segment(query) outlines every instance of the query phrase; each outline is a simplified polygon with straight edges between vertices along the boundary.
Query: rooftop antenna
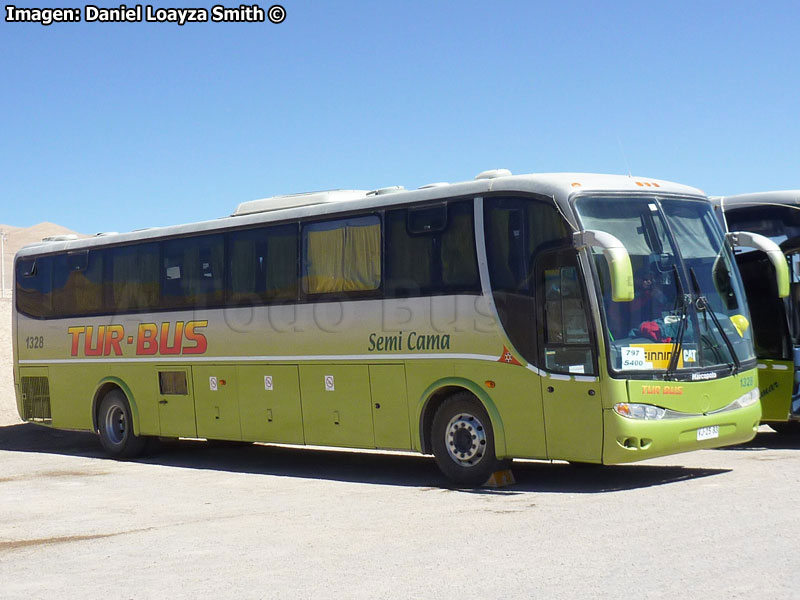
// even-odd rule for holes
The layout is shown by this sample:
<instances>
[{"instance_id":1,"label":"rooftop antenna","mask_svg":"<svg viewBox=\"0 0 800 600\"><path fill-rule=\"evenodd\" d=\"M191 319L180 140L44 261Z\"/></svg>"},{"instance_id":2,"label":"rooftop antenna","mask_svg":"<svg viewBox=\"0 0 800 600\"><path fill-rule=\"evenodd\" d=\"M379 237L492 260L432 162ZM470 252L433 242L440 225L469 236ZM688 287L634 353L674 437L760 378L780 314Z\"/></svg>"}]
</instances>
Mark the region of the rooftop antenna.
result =
<instances>
[{"instance_id":1,"label":"rooftop antenna","mask_svg":"<svg viewBox=\"0 0 800 600\"><path fill-rule=\"evenodd\" d=\"M619 136L615 134L619 149L626 166L629 178L632 178L632 175L630 167L622 145Z\"/></svg>"}]
</instances>

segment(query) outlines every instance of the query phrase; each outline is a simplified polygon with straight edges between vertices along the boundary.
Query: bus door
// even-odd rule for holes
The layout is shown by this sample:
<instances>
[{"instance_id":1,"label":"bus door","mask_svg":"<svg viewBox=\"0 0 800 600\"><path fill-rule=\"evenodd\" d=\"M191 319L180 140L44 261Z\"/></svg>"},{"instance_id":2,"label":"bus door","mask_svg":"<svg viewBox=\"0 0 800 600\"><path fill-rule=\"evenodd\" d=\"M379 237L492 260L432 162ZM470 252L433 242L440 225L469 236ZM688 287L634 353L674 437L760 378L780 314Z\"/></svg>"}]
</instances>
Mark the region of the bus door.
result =
<instances>
[{"instance_id":1,"label":"bus door","mask_svg":"<svg viewBox=\"0 0 800 600\"><path fill-rule=\"evenodd\" d=\"M197 437L194 400L192 390L192 368L188 366L180 367L170 365L157 367L158 381L158 406L160 429L160 435L166 437Z\"/></svg>"},{"instance_id":2,"label":"bus door","mask_svg":"<svg viewBox=\"0 0 800 600\"><path fill-rule=\"evenodd\" d=\"M594 335L589 326L587 297L575 250L570 248L546 252L537 258L535 269L537 306L539 329L539 366L544 372L541 380L548 456L577 461L600 462L602 454L602 405L596 371Z\"/></svg>"}]
</instances>

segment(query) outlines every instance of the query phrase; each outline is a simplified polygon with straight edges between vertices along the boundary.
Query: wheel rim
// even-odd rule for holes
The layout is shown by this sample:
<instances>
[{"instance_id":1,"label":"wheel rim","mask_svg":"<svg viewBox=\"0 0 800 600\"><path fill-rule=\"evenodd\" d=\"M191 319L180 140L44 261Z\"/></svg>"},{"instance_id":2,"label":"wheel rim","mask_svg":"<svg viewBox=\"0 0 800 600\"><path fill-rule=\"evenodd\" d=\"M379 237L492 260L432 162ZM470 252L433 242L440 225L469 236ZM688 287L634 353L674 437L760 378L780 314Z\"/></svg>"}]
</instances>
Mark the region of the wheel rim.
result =
<instances>
[{"instance_id":1,"label":"wheel rim","mask_svg":"<svg viewBox=\"0 0 800 600\"><path fill-rule=\"evenodd\" d=\"M113 406L106 412L105 423L105 430L108 440L115 445L121 444L125 438L127 427L126 419L124 411L118 406Z\"/></svg>"},{"instance_id":2,"label":"wheel rim","mask_svg":"<svg viewBox=\"0 0 800 600\"><path fill-rule=\"evenodd\" d=\"M486 449L486 431L484 426L478 418L468 413L459 413L450 420L445 432L445 444L452 460L461 466L468 467L477 465L484 456Z\"/></svg>"}]
</instances>

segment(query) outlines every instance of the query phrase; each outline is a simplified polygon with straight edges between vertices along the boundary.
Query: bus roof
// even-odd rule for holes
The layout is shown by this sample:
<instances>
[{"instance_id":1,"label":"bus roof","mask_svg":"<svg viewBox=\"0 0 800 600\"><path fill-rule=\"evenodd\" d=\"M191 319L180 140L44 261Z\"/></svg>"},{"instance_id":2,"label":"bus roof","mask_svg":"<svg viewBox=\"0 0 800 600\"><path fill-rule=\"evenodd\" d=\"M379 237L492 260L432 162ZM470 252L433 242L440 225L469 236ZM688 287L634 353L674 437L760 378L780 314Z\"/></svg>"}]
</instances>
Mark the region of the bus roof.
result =
<instances>
[{"instance_id":1,"label":"bus roof","mask_svg":"<svg viewBox=\"0 0 800 600\"><path fill-rule=\"evenodd\" d=\"M770 204L790 206L800 206L800 190L783 190L781 191L775 191L752 193L729 196L717 196L710 198L713 204L720 207L723 212L730 209L737 209Z\"/></svg>"},{"instance_id":2,"label":"bus roof","mask_svg":"<svg viewBox=\"0 0 800 600\"><path fill-rule=\"evenodd\" d=\"M27 245L17 253L17 257L96 247L205 232L313 217L331 216L338 213L434 201L439 199L475 196L487 193L529 193L552 197L569 219L572 213L568 200L575 193L599 192L638 193L646 192L675 195L705 197L704 193L699 189L667 181L631 176L582 173L556 173L513 175L505 169L481 172L474 180L446 184L438 183L411 190L395 187L370 191L362 190L335 190L273 197L241 203L233 215L215 220L139 230L126 233L100 234L94 237L75 240L53 240Z\"/></svg>"}]
</instances>

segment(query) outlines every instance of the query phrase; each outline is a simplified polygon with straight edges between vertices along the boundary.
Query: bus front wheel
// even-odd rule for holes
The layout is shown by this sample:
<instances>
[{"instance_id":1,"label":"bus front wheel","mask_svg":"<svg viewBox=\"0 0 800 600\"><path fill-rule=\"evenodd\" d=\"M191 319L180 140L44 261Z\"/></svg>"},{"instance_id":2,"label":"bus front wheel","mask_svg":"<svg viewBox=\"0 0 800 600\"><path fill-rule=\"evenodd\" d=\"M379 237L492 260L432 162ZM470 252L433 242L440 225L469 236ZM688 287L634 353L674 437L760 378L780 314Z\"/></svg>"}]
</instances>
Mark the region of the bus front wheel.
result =
<instances>
[{"instance_id":1,"label":"bus front wheel","mask_svg":"<svg viewBox=\"0 0 800 600\"><path fill-rule=\"evenodd\" d=\"M458 484L475 486L485 483L491 474L502 467L495 454L494 435L488 414L480 402L467 392L460 392L445 400L435 414L432 426L432 446L434 457L441 471L450 479Z\"/></svg>"},{"instance_id":2,"label":"bus front wheel","mask_svg":"<svg viewBox=\"0 0 800 600\"><path fill-rule=\"evenodd\" d=\"M134 434L132 416L126 396L119 390L113 390L106 394L101 403L98 414L98 430L101 443L104 449L110 454L119 458L133 458L143 453L148 439Z\"/></svg>"}]
</instances>

